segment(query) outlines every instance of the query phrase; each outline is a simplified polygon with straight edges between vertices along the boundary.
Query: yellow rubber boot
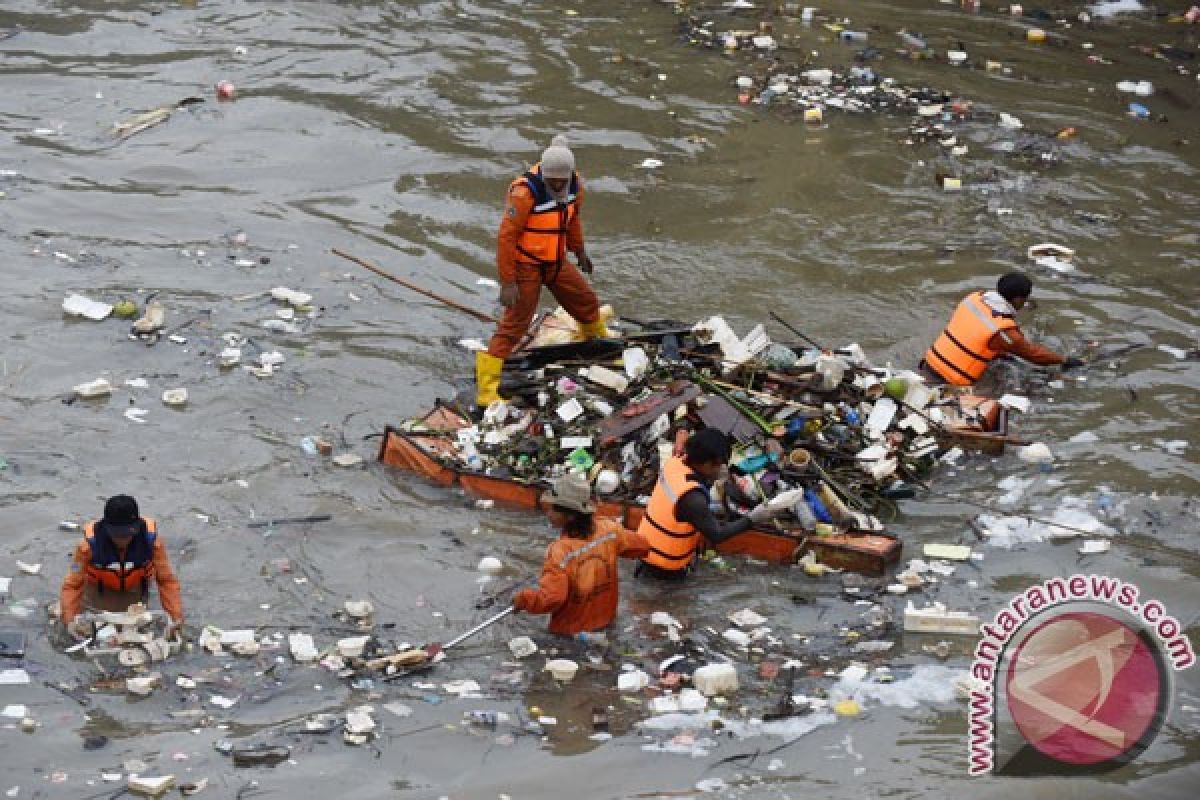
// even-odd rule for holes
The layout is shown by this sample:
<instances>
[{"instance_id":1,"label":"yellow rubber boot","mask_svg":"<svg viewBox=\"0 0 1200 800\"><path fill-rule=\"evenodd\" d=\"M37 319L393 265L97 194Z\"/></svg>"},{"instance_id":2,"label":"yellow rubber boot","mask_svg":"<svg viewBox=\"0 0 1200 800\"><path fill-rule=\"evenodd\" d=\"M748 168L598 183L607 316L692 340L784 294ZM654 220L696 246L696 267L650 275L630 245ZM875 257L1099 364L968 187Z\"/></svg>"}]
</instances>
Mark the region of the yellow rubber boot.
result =
<instances>
[{"instance_id":1,"label":"yellow rubber boot","mask_svg":"<svg viewBox=\"0 0 1200 800\"><path fill-rule=\"evenodd\" d=\"M586 339L607 338L609 335L604 318L602 317L590 323L580 323L580 331Z\"/></svg>"},{"instance_id":2,"label":"yellow rubber boot","mask_svg":"<svg viewBox=\"0 0 1200 800\"><path fill-rule=\"evenodd\" d=\"M476 373L477 395L476 405L480 408L485 408L497 401L504 401L498 394L504 360L491 355L486 351L477 351L476 356Z\"/></svg>"}]
</instances>

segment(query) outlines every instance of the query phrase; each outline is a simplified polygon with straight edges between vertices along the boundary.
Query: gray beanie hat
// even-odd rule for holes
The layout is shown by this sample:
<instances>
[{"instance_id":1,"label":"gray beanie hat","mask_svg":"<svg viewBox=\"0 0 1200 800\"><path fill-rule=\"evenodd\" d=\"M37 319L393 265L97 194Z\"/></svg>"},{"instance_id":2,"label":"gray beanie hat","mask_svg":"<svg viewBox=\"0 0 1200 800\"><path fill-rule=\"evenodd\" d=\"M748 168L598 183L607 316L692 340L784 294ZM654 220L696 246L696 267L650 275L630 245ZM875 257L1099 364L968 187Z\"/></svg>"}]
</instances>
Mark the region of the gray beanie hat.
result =
<instances>
[{"instance_id":1,"label":"gray beanie hat","mask_svg":"<svg viewBox=\"0 0 1200 800\"><path fill-rule=\"evenodd\" d=\"M568 147L568 140L566 136L560 134L553 137L551 144L543 153L541 159L541 171L543 176L549 178L570 178L575 166L574 155Z\"/></svg>"}]
</instances>

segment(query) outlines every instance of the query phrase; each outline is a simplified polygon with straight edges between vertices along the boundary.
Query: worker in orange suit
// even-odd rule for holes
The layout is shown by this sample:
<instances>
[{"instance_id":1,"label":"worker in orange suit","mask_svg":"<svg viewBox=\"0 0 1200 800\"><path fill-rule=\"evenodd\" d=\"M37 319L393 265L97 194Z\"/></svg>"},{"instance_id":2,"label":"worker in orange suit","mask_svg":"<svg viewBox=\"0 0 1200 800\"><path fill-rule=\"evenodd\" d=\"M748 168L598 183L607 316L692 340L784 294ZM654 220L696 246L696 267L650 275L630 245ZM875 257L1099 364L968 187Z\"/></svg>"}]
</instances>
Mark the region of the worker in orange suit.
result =
<instances>
[{"instance_id":1,"label":"worker in orange suit","mask_svg":"<svg viewBox=\"0 0 1200 800\"><path fill-rule=\"evenodd\" d=\"M926 353L918 366L918 372L932 385L947 384L970 387L980 379L991 362L1004 355L1011 355L1041 366L1060 365L1063 370L1078 368L1085 363L1079 358L1065 356L1025 338L1015 318L1016 313L1026 305L1033 291L1033 282L1025 273L1011 272L999 278L995 291L979 291L971 293L960 302L947 325Z\"/></svg>"},{"instance_id":2,"label":"worker in orange suit","mask_svg":"<svg viewBox=\"0 0 1200 800\"><path fill-rule=\"evenodd\" d=\"M180 585L170 563L166 548L154 520L141 517L136 499L127 495L116 495L107 500L102 519L87 523L84 528L84 538L76 547L72 563L61 587L60 600L62 619L69 632L78 637L87 635L77 620L82 611L125 611L131 604L147 602L151 582L156 584L163 609L170 617L175 628L184 622Z\"/></svg>"},{"instance_id":3,"label":"worker in orange suit","mask_svg":"<svg viewBox=\"0 0 1200 800\"><path fill-rule=\"evenodd\" d=\"M511 603L514 609L536 614L551 614L548 630L553 633L572 636L579 633L597 631L609 625L616 615L618 603L618 557L640 559L648 553L648 545L642 536L626 529L615 519L595 517L589 482L584 476L572 473L557 481L542 499L551 506L548 515L552 523L562 531L561 536L548 547L538 588L525 588L515 594Z\"/></svg>"},{"instance_id":4,"label":"worker in orange suit","mask_svg":"<svg viewBox=\"0 0 1200 800\"><path fill-rule=\"evenodd\" d=\"M557 135L543 153L540 161L511 183L498 236L497 265L500 284L499 300L505 310L487 349L476 354L477 404L481 409L500 399L499 388L503 363L524 336L536 312L542 286L546 285L562 307L578 322L585 337L596 338L608 335L596 295L581 273L593 273L593 262L586 252L581 217L583 186L565 136ZM567 260L567 252L574 253L578 266Z\"/></svg>"}]
</instances>

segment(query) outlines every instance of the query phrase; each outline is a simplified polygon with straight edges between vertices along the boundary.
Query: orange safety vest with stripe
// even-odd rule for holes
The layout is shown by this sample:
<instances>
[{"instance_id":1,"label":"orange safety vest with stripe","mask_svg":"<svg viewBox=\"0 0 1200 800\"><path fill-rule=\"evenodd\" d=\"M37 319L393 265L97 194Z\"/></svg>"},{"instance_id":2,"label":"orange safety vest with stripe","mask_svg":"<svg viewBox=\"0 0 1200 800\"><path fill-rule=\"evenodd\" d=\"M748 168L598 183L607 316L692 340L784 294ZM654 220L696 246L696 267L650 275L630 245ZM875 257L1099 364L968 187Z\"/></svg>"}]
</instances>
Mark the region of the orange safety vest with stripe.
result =
<instances>
[{"instance_id":1,"label":"orange safety vest with stripe","mask_svg":"<svg viewBox=\"0 0 1200 800\"><path fill-rule=\"evenodd\" d=\"M984 292L974 292L960 302L946 327L925 355L925 363L951 385L970 386L980 378L987 367L1000 353L990 348L989 343L993 336L1019 327L1012 315L995 312L983 300Z\"/></svg>"},{"instance_id":2,"label":"orange safety vest with stripe","mask_svg":"<svg viewBox=\"0 0 1200 800\"><path fill-rule=\"evenodd\" d=\"M97 586L100 591L109 590L119 592L139 590L144 594L148 592L150 580L154 578L153 554L157 536L156 520L144 518L145 531L137 534L132 538L122 560L111 540L107 537L98 538L95 534L96 521L88 522L84 528L84 535L91 552L91 558L85 572L87 581Z\"/></svg>"},{"instance_id":3,"label":"orange safety vest with stripe","mask_svg":"<svg viewBox=\"0 0 1200 800\"><path fill-rule=\"evenodd\" d=\"M679 499L689 491L698 488L708 494L708 489L681 457L673 456L666 463L662 469L646 508L645 514L637 532L645 538L649 546L649 553L643 560L650 565L666 570L682 570L688 567L701 543L703 538L699 531L689 523L679 520L676 516L676 505Z\"/></svg>"},{"instance_id":4,"label":"orange safety vest with stripe","mask_svg":"<svg viewBox=\"0 0 1200 800\"><path fill-rule=\"evenodd\" d=\"M568 230L578 211L578 197L579 185L577 173L572 172L565 201L561 203L551 194L541 174L539 163L511 183L510 189L524 184L533 195L534 203L527 219L524 231L518 239L516 261L520 265L541 268L561 266L566 255Z\"/></svg>"}]
</instances>

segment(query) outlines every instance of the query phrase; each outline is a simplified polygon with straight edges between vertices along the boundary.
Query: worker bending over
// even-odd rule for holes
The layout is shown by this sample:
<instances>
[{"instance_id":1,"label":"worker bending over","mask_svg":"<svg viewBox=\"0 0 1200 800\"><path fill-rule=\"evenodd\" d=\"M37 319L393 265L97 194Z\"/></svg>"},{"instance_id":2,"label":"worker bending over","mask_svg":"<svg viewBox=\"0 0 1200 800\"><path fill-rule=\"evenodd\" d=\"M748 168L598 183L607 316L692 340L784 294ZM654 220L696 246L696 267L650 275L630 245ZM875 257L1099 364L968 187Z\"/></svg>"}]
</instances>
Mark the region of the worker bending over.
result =
<instances>
[{"instance_id":1,"label":"worker bending over","mask_svg":"<svg viewBox=\"0 0 1200 800\"><path fill-rule=\"evenodd\" d=\"M786 509L772 510L762 503L748 514L734 521L721 524L711 510L710 487L720 476L730 457L731 448L725 433L707 427L693 434L685 443L683 456L672 456L662 467L638 531L649 543L649 553L638 566L637 575L677 580L687 577L704 544L716 545L759 524L786 513Z\"/></svg>"},{"instance_id":2,"label":"worker bending over","mask_svg":"<svg viewBox=\"0 0 1200 800\"><path fill-rule=\"evenodd\" d=\"M590 495L590 485L583 475L572 473L556 481L542 500L551 505L548 514L552 524L561 529L561 536L548 547L538 588L524 588L514 595L512 605L517 610L537 614L551 614L548 630L553 633L568 635L599 630L609 625L615 617L618 604L618 557L640 558L648 552L646 541L638 534L626 529L615 519L594 517L595 507Z\"/></svg>"},{"instance_id":3,"label":"worker bending over","mask_svg":"<svg viewBox=\"0 0 1200 800\"><path fill-rule=\"evenodd\" d=\"M74 636L87 635L74 624L83 610L124 612L131 604L147 602L151 582L156 583L162 607L177 628L184 620L179 582L171 566L165 545L154 520L141 517L136 499L127 495L115 495L106 501L103 518L85 524L83 539L76 546L72 563L61 587L60 598L62 621Z\"/></svg>"},{"instance_id":4,"label":"worker bending over","mask_svg":"<svg viewBox=\"0 0 1200 800\"><path fill-rule=\"evenodd\" d=\"M995 291L976 291L964 298L959 304L947 325L917 367L924 378L935 384L947 383L959 386L970 386L978 381L990 363L1001 355L1012 355L1042 366L1061 365L1064 370L1082 366L1083 362L1076 358L1066 358L1052 350L1026 339L1016 322L1015 314L1026 305L1033 288L1032 280L1021 272L1011 272L999 278Z\"/></svg>"}]
</instances>

